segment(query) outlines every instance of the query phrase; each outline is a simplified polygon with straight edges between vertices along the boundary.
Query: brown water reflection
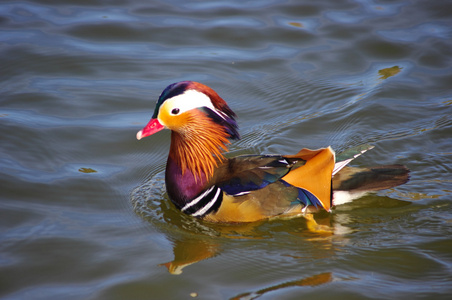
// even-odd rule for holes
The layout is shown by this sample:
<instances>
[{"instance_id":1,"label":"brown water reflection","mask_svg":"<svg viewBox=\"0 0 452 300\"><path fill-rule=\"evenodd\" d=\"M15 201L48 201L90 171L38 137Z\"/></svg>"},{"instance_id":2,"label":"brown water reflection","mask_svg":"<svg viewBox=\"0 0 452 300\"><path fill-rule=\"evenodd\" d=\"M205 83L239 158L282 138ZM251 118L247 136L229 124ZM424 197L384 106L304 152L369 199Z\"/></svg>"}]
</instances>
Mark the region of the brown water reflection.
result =
<instances>
[{"instance_id":1,"label":"brown water reflection","mask_svg":"<svg viewBox=\"0 0 452 300\"><path fill-rule=\"evenodd\" d=\"M230 300L251 299L255 299L269 292L277 291L278 290L292 287L296 287L315 286L326 284L332 281L333 277L332 273L327 272L301 279L283 283L279 284L269 287L253 292L249 292L238 295L234 297L230 298Z\"/></svg>"},{"instance_id":2,"label":"brown water reflection","mask_svg":"<svg viewBox=\"0 0 452 300\"><path fill-rule=\"evenodd\" d=\"M171 274L176 275L182 274L184 268L196 263L216 256L222 253L222 247L227 239L261 240L271 238L268 231L263 236L260 232L259 227L269 222L265 221L243 224L211 224L199 221L204 224L203 230L195 232L186 232L186 229L180 228L178 233L172 234L168 232L170 240L172 241L174 258L172 261L160 264L160 266L165 266ZM341 236L351 232L350 228L339 224L339 222L332 223L332 214L324 213L315 217L311 214L308 214L304 217L293 218L292 222L297 224L296 230L289 230L285 229L285 233L289 234L293 237L309 243L314 243L317 247L323 250L317 254L314 250L311 257L319 260L323 254L329 256L334 254L333 238L344 240ZM296 259L301 259L295 254L289 254L286 256ZM207 227L211 229L208 231L204 230ZM180 234L180 230L184 231L184 234ZM216 237L210 235L215 232ZM329 249L333 252L324 252Z\"/></svg>"}]
</instances>

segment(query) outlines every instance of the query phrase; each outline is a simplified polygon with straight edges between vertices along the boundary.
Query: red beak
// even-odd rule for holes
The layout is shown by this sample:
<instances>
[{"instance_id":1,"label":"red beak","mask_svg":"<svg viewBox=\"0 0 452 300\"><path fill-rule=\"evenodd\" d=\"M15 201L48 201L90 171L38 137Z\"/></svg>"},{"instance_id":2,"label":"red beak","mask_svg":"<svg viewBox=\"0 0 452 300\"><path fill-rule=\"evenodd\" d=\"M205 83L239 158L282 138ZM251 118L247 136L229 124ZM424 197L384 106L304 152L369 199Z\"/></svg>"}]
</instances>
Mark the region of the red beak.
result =
<instances>
[{"instance_id":1,"label":"red beak","mask_svg":"<svg viewBox=\"0 0 452 300\"><path fill-rule=\"evenodd\" d=\"M158 120L159 119L151 119L147 125L141 130L138 132L136 136L138 140L151 135L165 128Z\"/></svg>"}]
</instances>

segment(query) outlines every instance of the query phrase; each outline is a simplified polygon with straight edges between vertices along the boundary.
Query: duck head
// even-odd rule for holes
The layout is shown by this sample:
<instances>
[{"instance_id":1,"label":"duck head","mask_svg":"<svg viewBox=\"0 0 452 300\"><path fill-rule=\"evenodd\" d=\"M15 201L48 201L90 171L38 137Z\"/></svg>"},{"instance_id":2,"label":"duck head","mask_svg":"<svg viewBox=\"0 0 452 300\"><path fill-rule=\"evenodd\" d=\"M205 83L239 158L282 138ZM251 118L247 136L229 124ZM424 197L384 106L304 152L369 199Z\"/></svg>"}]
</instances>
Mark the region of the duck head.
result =
<instances>
[{"instance_id":1,"label":"duck head","mask_svg":"<svg viewBox=\"0 0 452 300\"><path fill-rule=\"evenodd\" d=\"M183 81L172 84L165 88L158 100L153 116L149 122L137 135L138 140L156 133L165 128L171 130L171 145L168 162L175 162L182 174L188 171L193 174L195 178L209 178L213 173L214 168L224 159L222 153L227 150L227 145L230 139L239 139L238 127L235 120L236 116L223 99L212 88L197 82Z\"/></svg>"}]
</instances>

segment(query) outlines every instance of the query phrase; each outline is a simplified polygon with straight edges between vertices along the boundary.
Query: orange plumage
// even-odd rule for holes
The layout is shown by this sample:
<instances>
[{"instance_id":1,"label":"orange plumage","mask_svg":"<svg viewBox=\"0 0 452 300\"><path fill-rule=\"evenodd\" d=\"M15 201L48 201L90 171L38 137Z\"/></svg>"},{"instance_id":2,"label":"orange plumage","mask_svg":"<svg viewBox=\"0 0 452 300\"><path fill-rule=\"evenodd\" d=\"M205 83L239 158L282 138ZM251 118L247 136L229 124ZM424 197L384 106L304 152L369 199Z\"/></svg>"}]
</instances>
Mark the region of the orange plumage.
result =
<instances>
[{"instance_id":1,"label":"orange plumage","mask_svg":"<svg viewBox=\"0 0 452 300\"><path fill-rule=\"evenodd\" d=\"M178 131L173 131L171 137L170 157L179 163L183 175L186 170L190 170L195 176L195 180L200 179L203 173L209 180L213 174L215 167L224 160L223 152L227 150L227 146L230 142L227 134L221 126L212 122L200 111L187 112L182 115L184 123L183 128Z\"/></svg>"}]
</instances>

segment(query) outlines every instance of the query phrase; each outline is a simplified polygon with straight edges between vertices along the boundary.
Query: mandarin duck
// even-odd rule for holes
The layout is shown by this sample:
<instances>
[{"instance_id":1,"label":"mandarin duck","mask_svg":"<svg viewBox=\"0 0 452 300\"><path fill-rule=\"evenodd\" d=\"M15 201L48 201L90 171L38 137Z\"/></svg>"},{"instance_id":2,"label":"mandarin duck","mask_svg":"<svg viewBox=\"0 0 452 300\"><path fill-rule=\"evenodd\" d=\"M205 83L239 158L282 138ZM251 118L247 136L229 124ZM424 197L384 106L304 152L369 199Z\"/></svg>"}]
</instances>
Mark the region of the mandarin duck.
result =
<instances>
[{"instance_id":1,"label":"mandarin duck","mask_svg":"<svg viewBox=\"0 0 452 300\"><path fill-rule=\"evenodd\" d=\"M240 139L235 114L223 99L211 88L198 82L182 81L170 85L164 89L158 100L152 117L148 124L136 134L138 140L156 133L165 128L171 130L171 143L166 166L165 179L167 194L174 205L184 213L211 222L237 223L250 222L277 217L292 217L320 210L330 211L333 206L341 204L352 198L373 191L390 188L408 182L409 171L404 165L390 165L367 168L357 168L345 166L353 159L370 148L358 149L347 158L337 162L335 153L330 147L313 150L304 148L295 155L246 155L230 158L223 156L231 140Z\"/></svg>"}]
</instances>

